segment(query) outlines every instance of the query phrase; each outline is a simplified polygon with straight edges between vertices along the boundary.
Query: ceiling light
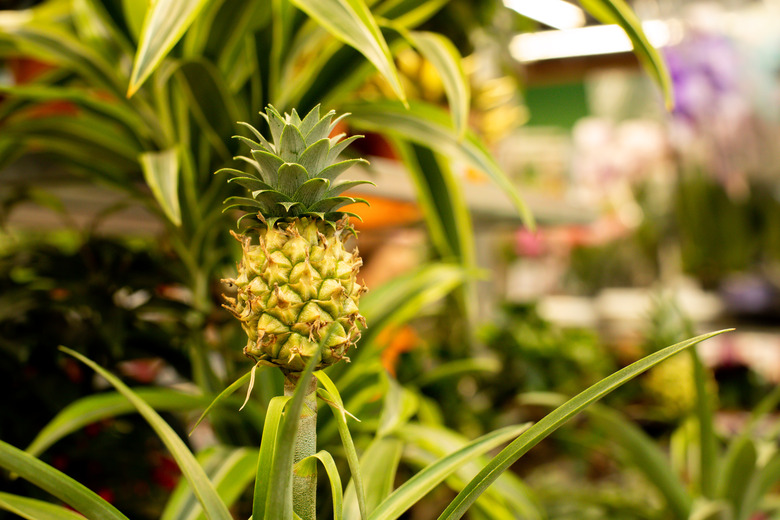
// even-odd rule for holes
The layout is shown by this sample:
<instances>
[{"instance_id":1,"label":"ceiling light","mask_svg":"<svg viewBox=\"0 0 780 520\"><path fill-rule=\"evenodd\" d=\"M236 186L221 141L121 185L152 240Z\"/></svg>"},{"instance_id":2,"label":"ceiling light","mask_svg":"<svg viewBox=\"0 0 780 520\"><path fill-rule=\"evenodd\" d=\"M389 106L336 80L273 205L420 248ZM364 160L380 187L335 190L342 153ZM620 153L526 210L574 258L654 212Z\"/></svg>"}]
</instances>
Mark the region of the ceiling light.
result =
<instances>
[{"instance_id":1,"label":"ceiling light","mask_svg":"<svg viewBox=\"0 0 780 520\"><path fill-rule=\"evenodd\" d=\"M513 38L510 44L510 52L515 59L525 62L570 57L628 52L633 49L632 43L622 28L616 25L599 25L572 29L545 31L521 34ZM651 45L657 48L675 44L681 39L682 29L679 22L667 22L655 20L643 23L643 29Z\"/></svg>"}]
</instances>

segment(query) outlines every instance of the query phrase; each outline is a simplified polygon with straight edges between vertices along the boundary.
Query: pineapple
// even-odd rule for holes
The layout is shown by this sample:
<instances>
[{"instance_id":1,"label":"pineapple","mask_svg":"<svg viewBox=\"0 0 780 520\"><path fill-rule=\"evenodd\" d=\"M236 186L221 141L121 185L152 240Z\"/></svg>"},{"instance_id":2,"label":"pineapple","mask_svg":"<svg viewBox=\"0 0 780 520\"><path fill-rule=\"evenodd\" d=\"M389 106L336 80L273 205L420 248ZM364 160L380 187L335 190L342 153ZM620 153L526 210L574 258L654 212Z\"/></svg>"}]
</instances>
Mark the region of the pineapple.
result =
<instances>
[{"instance_id":1,"label":"pineapple","mask_svg":"<svg viewBox=\"0 0 780 520\"><path fill-rule=\"evenodd\" d=\"M370 181L347 181L336 183L336 178L353 164L367 162L362 159L339 160L340 153L360 135L344 139L344 134L329 137L336 125L345 115L335 118L333 110L321 117L319 105L302 119L294 110L283 116L270 104L262 114L269 126L272 143L248 123L241 123L253 133L257 140L235 136L251 148L251 157L237 157L251 165L248 173L230 168L218 170L232 175L228 182L238 183L249 190L251 197L229 197L226 209L237 208L247 211L239 220L239 224L249 224L241 234L230 232L241 244L243 253L236 278L223 281L237 287L236 298L225 297L225 307L239 319L249 339L243 353L263 364L280 367L288 374L301 372L313 356L320 356L317 370L346 359L346 352L360 337L359 324L365 326L365 320L359 313L358 300L366 288L355 280L362 261L357 251L351 252L344 247L344 240L354 232L347 219L352 214L339 210L342 206L366 200L341 195L345 190Z\"/></svg>"}]
</instances>

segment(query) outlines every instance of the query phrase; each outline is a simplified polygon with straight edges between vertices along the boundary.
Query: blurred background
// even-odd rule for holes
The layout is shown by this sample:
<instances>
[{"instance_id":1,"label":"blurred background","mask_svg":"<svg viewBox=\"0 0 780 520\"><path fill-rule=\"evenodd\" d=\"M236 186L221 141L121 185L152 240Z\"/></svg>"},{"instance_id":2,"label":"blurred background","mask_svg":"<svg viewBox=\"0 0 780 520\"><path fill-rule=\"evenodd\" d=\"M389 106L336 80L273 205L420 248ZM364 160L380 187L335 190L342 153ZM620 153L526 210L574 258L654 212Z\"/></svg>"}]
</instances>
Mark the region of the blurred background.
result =
<instances>
[{"instance_id":1,"label":"blurred background","mask_svg":"<svg viewBox=\"0 0 780 520\"><path fill-rule=\"evenodd\" d=\"M452 1L423 23L422 28L447 35L461 52L472 95L469 127L481 138L531 209L538 223L534 231L525 226L506 195L481 171L455 159L451 165L472 219L476 271L468 302L467 332L450 326L464 305L458 297L437 303L433 310L392 323L371 337L385 372L438 405L440 422L468 437L520 420L538 418L546 406L540 392L572 395L631 361L697 333L728 327L737 328L698 347L714 414L714 429L723 444L745 428L751 412L780 382L780 36L780 2L774 0L630 1L651 43L663 53L671 76L676 104L668 111L658 88L644 72L621 28L599 23L574 2L559 0ZM79 349L136 384L181 385L198 372L188 344L195 329L207 350L240 364L241 332L219 306L219 273L229 273L238 251L225 239L210 275L196 286L186 273L189 268L159 211L143 200L150 193L137 170L128 190L124 180L84 175L91 163L105 160L96 150L85 145L77 157L27 139L22 146L13 131L57 145L59 132L37 122L79 117L82 99L48 97L37 81L58 72L58 61L27 55L0 37L0 396L0 438L24 447L59 410L77 398L100 390L83 368L55 353L60 343ZM609 453L608 434L574 424L541 445L516 472L524 478L549 518L665 518L659 495L632 465ZM399 283L438 254L419 193L392 139L370 133L354 147L371 161L366 173L377 185L364 192L372 207L356 209L365 282L371 290ZM44 458L144 519L177 483L178 470L138 418L130 416L95 423L54 446ZM678 356L611 395L607 403L635 423L664 449L687 485L695 481L685 456L673 449L684 445L697 395L692 358ZM394 54L408 97L446 107L445 87L430 62L410 47ZM48 2L0 0L6 22ZM366 101L387 95L387 86L373 77L354 89ZM133 470L116 476L105 463L112 456ZM777 518L772 500L758 518ZM229 365L216 369L221 378L237 374ZM258 439L233 435L232 443L252 443ZM136 496L148 497L143 506L133 505Z\"/></svg>"}]
</instances>

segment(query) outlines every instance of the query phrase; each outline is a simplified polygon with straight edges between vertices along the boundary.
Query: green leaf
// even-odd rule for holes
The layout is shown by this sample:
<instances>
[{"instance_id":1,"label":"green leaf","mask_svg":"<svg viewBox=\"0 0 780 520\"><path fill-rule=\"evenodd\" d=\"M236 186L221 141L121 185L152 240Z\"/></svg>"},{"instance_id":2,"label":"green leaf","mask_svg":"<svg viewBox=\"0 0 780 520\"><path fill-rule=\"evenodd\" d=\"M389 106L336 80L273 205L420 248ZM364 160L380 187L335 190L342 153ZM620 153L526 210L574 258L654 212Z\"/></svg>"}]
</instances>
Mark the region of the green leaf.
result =
<instances>
[{"instance_id":1,"label":"green leaf","mask_svg":"<svg viewBox=\"0 0 780 520\"><path fill-rule=\"evenodd\" d=\"M489 516L498 519L510 519L521 518L529 520L541 520L547 517L532 492L517 475L511 472L505 472L497 480L476 502L472 513L489 512ZM408 442L403 457L410 464L424 468L457 451L469 444L470 440L451 430L437 425L428 426L420 424L411 423L397 433ZM476 459L464 462L445 482L450 489L457 492L461 491L467 484L490 460L479 455Z\"/></svg>"},{"instance_id":2,"label":"green leaf","mask_svg":"<svg viewBox=\"0 0 780 520\"><path fill-rule=\"evenodd\" d=\"M377 69L388 82L399 99L406 103L406 97L402 86L388 46L373 16L363 0L293 0L296 6L305 12L337 38L362 53Z\"/></svg>"},{"instance_id":3,"label":"green leaf","mask_svg":"<svg viewBox=\"0 0 780 520\"><path fill-rule=\"evenodd\" d=\"M430 32L412 31L404 35L411 43L436 69L442 82L448 100L454 126L459 138L464 138L467 128L470 104L470 87L462 63L461 56L451 41L442 35Z\"/></svg>"},{"instance_id":4,"label":"green leaf","mask_svg":"<svg viewBox=\"0 0 780 520\"><path fill-rule=\"evenodd\" d=\"M674 105L674 94L670 75L661 55L649 42L642 28L642 24L630 7L624 0L580 0L581 5L596 18L606 24L615 23L622 27L633 44L634 50L646 70L662 89L667 109L671 110Z\"/></svg>"},{"instance_id":5,"label":"green leaf","mask_svg":"<svg viewBox=\"0 0 780 520\"><path fill-rule=\"evenodd\" d=\"M365 199L354 197L341 196L327 199L322 199L313 204L309 209L312 212L322 212L327 213L336 211L342 207L351 204L358 203L369 204Z\"/></svg>"},{"instance_id":6,"label":"green leaf","mask_svg":"<svg viewBox=\"0 0 780 520\"><path fill-rule=\"evenodd\" d=\"M293 199L300 201L308 208L313 202L319 200L330 184L330 183L327 179L319 178L312 178L303 183L293 196Z\"/></svg>"},{"instance_id":7,"label":"green leaf","mask_svg":"<svg viewBox=\"0 0 780 520\"><path fill-rule=\"evenodd\" d=\"M695 503L695 504L688 520L733 520L733 516L729 504L723 501L702 498Z\"/></svg>"},{"instance_id":8,"label":"green leaf","mask_svg":"<svg viewBox=\"0 0 780 520\"><path fill-rule=\"evenodd\" d=\"M136 42L139 40L143 26L144 20L150 4L150 0L122 0L122 11L129 31L131 35Z\"/></svg>"},{"instance_id":9,"label":"green leaf","mask_svg":"<svg viewBox=\"0 0 780 520\"><path fill-rule=\"evenodd\" d=\"M249 448L235 448L217 445L205 448L196 455L197 460L215 486L219 495L229 508L235 502L254 479L257 459L257 450ZM185 479L181 479L169 498L159 520L206 520L201 507Z\"/></svg>"},{"instance_id":10,"label":"green leaf","mask_svg":"<svg viewBox=\"0 0 780 520\"><path fill-rule=\"evenodd\" d=\"M270 400L264 423L259 455L256 468L253 504L253 518L264 518L268 498L270 483L270 477L273 467L274 456L283 412L285 407L290 400L291 396L277 396Z\"/></svg>"},{"instance_id":11,"label":"green leaf","mask_svg":"<svg viewBox=\"0 0 780 520\"><path fill-rule=\"evenodd\" d=\"M285 163L278 156L268 152L260 150L253 150L251 153L256 162L255 161L256 168L260 174L264 182L272 186L278 186L280 182L279 175L279 170Z\"/></svg>"},{"instance_id":12,"label":"green leaf","mask_svg":"<svg viewBox=\"0 0 780 520\"><path fill-rule=\"evenodd\" d=\"M151 4L146 14L139 39L139 47L134 60L127 96L131 97L154 71L160 63L181 38L203 8L210 0L157 0Z\"/></svg>"},{"instance_id":13,"label":"green leaf","mask_svg":"<svg viewBox=\"0 0 780 520\"><path fill-rule=\"evenodd\" d=\"M188 106L202 130L214 148L226 159L230 158L230 151L224 140L235 131L234 123L240 116L234 98L230 93L221 74L213 64L205 60L193 60L182 63L177 71L179 77L188 102Z\"/></svg>"},{"instance_id":14,"label":"green leaf","mask_svg":"<svg viewBox=\"0 0 780 520\"><path fill-rule=\"evenodd\" d=\"M123 59L132 54L133 49L123 33L117 26L103 4L96 0L72 0L72 17L80 40L101 54L110 62L119 59Z\"/></svg>"},{"instance_id":15,"label":"green leaf","mask_svg":"<svg viewBox=\"0 0 780 520\"><path fill-rule=\"evenodd\" d=\"M453 264L437 263L429 263L418 269L398 277L363 296L361 300L361 313L371 325L364 333L360 349L354 353L355 359L368 353L376 353L376 345L370 344L377 333L386 327L411 320L425 309L429 308L459 285L463 283L468 273L461 267Z\"/></svg>"},{"instance_id":16,"label":"green leaf","mask_svg":"<svg viewBox=\"0 0 780 520\"><path fill-rule=\"evenodd\" d=\"M718 471L718 452L717 441L714 429L714 423L712 399L707 383L707 372L695 349L690 349L689 354L692 359L694 381L696 396L694 411L699 424L699 449L700 487L702 495L709 499L714 499L716 494L715 490Z\"/></svg>"},{"instance_id":17,"label":"green leaf","mask_svg":"<svg viewBox=\"0 0 780 520\"><path fill-rule=\"evenodd\" d=\"M418 396L400 384L393 378L385 374L382 374L384 380L387 387L383 392L383 407L379 419L379 423L376 433L377 438L390 434L407 423L416 412L419 406L419 400Z\"/></svg>"},{"instance_id":18,"label":"green leaf","mask_svg":"<svg viewBox=\"0 0 780 520\"><path fill-rule=\"evenodd\" d=\"M11 123L4 125L4 131L11 133L17 137L24 136L30 140L39 139L46 141L57 138L70 143L75 147L81 149L88 147L100 152L118 163L127 164L133 164L137 168L137 158L142 149L132 135L123 130L122 127L102 117L85 112L77 115L67 116L54 116L22 119L16 119Z\"/></svg>"},{"instance_id":19,"label":"green leaf","mask_svg":"<svg viewBox=\"0 0 780 520\"><path fill-rule=\"evenodd\" d=\"M349 168L357 164L368 164L367 160L360 158L355 158L335 163L322 170L318 175L322 178L326 178L332 182Z\"/></svg>"},{"instance_id":20,"label":"green leaf","mask_svg":"<svg viewBox=\"0 0 780 520\"><path fill-rule=\"evenodd\" d=\"M473 228L463 190L450 168L429 148L394 139L394 143L415 185L418 200L422 208L430 235L440 257L446 260L458 261L467 269L476 267L475 251Z\"/></svg>"},{"instance_id":21,"label":"green leaf","mask_svg":"<svg viewBox=\"0 0 780 520\"><path fill-rule=\"evenodd\" d=\"M129 520L113 506L98 495L68 476L19 449L0 440L0 467L18 475L33 484L61 500L89 518L105 520Z\"/></svg>"},{"instance_id":22,"label":"green leaf","mask_svg":"<svg viewBox=\"0 0 780 520\"><path fill-rule=\"evenodd\" d=\"M736 439L730 447L721 472L717 476L719 480L717 488L717 496L729 502L734 513L734 518L740 518L745 502L745 498L756 470L756 465L758 457L755 444L751 438L741 436Z\"/></svg>"},{"instance_id":23,"label":"green leaf","mask_svg":"<svg viewBox=\"0 0 780 520\"><path fill-rule=\"evenodd\" d=\"M319 460L325 469L329 479L333 501L332 507L334 512L334 520L341 520L343 513L343 491L341 479L335 462L331 454L323 450L298 462L295 467L296 472L300 469L305 473L316 472L316 461Z\"/></svg>"},{"instance_id":24,"label":"green leaf","mask_svg":"<svg viewBox=\"0 0 780 520\"><path fill-rule=\"evenodd\" d=\"M613 443L621 448L620 454L636 466L650 483L654 485L666 501L670 511L679 520L687 520L690 514L692 500L686 491L686 487L672 468L666 456L651 437L616 411L606 407L595 404L587 408L587 413L593 426L600 429L609 443ZM538 406L558 407L567 400L563 395L545 393L534 393L521 396L520 403Z\"/></svg>"},{"instance_id":25,"label":"green leaf","mask_svg":"<svg viewBox=\"0 0 780 520\"><path fill-rule=\"evenodd\" d=\"M135 408L124 396L118 393L101 393L84 397L68 405L55 416L36 436L25 451L34 456L38 456L55 443L64 437L90 424L108 418L133 412ZM172 411L186 411L196 409L205 405L208 401L205 397L162 388L142 388L135 391L137 395L157 410Z\"/></svg>"},{"instance_id":26,"label":"green leaf","mask_svg":"<svg viewBox=\"0 0 780 520\"><path fill-rule=\"evenodd\" d=\"M269 152L274 152L275 148L255 127L248 123L239 120L238 124L241 125L250 130L250 131L257 139L259 144L261 144L262 148Z\"/></svg>"},{"instance_id":27,"label":"green leaf","mask_svg":"<svg viewBox=\"0 0 780 520\"><path fill-rule=\"evenodd\" d=\"M516 437L521 433L529 428L529 424L504 427L487 434L471 442L460 449L438 460L417 473L398 488L379 505L370 515L370 520L395 520L414 505L423 497L461 467L465 463L487 452ZM403 426L399 434L403 435Z\"/></svg>"},{"instance_id":28,"label":"green leaf","mask_svg":"<svg viewBox=\"0 0 780 520\"><path fill-rule=\"evenodd\" d=\"M297 163L304 152L306 148L306 142L298 127L291 125L285 125L278 142L279 146L278 152L282 160L288 163Z\"/></svg>"},{"instance_id":29,"label":"green leaf","mask_svg":"<svg viewBox=\"0 0 780 520\"><path fill-rule=\"evenodd\" d=\"M477 137L468 132L464 139L460 139L450 130L449 117L441 109L421 102L412 102L410 111L396 102L388 101L376 101L374 102L350 105L344 109L352 113L350 121L355 127L390 135L413 142L432 149L446 157L462 161L487 174L509 197L517 209L526 226L533 229L534 223L532 214L517 192L515 186Z\"/></svg>"},{"instance_id":30,"label":"green leaf","mask_svg":"<svg viewBox=\"0 0 780 520\"><path fill-rule=\"evenodd\" d=\"M309 172L309 176L312 177L316 175L323 167L328 156L328 152L330 148L330 140L327 138L323 138L309 145L302 153L298 162ZM305 135L302 127L301 134Z\"/></svg>"},{"instance_id":31,"label":"green leaf","mask_svg":"<svg viewBox=\"0 0 780 520\"><path fill-rule=\"evenodd\" d=\"M321 371L316 371L315 375L318 379L324 388L318 389L318 394L324 397L327 404L331 407L345 452L352 477L351 481L355 490L359 513L361 519L367 519L367 511L365 493L359 459L347 423L347 414L340 394L337 388L328 375Z\"/></svg>"},{"instance_id":32,"label":"green leaf","mask_svg":"<svg viewBox=\"0 0 780 520\"><path fill-rule=\"evenodd\" d=\"M360 458L361 476L365 487L367 511L373 511L391 492L396 473L401 457L403 444L399 439L391 437L383 437L374 439ZM344 498L344 520L357 520L360 516L354 484L350 482L347 487Z\"/></svg>"},{"instance_id":33,"label":"green leaf","mask_svg":"<svg viewBox=\"0 0 780 520\"><path fill-rule=\"evenodd\" d=\"M331 198L339 195L345 191L357 186L369 184L370 185L375 186L375 183L367 180L354 180L352 181L345 181L338 184L332 187L325 193L324 198Z\"/></svg>"},{"instance_id":34,"label":"green leaf","mask_svg":"<svg viewBox=\"0 0 780 520\"><path fill-rule=\"evenodd\" d=\"M29 520L84 520L84 516L65 507L35 499L0 492L0 508Z\"/></svg>"},{"instance_id":35,"label":"green leaf","mask_svg":"<svg viewBox=\"0 0 780 520\"><path fill-rule=\"evenodd\" d=\"M439 517L440 520L461 518L478 497L508 468L524 454L575 415L592 403L600 399L626 382L675 354L704 340L732 329L727 329L698 336L658 351L612 374L571 399L540 420L503 450L464 488Z\"/></svg>"},{"instance_id":36,"label":"green leaf","mask_svg":"<svg viewBox=\"0 0 780 520\"><path fill-rule=\"evenodd\" d=\"M254 366L253 369L249 371L226 388L214 399L202 413L190 431L190 436L212 409L226 399L236 391L247 383L252 375L252 370L256 370ZM262 369L266 367L258 367Z\"/></svg>"},{"instance_id":37,"label":"green leaf","mask_svg":"<svg viewBox=\"0 0 780 520\"><path fill-rule=\"evenodd\" d=\"M251 192L262 190L272 190L272 187L256 178L252 177L234 177L230 179L229 178L228 183L234 182L246 188Z\"/></svg>"},{"instance_id":38,"label":"green leaf","mask_svg":"<svg viewBox=\"0 0 780 520\"><path fill-rule=\"evenodd\" d=\"M294 163L284 163L279 167L278 174L278 183L279 191L288 197L292 197L308 178L307 172L300 164Z\"/></svg>"},{"instance_id":39,"label":"green leaf","mask_svg":"<svg viewBox=\"0 0 780 520\"><path fill-rule=\"evenodd\" d=\"M392 2L384 2L377 6L374 12L377 17L382 17L392 20L395 25L405 28L410 28L419 26L429 19L446 5L449 0L427 0L423 3L418 0L401 0Z\"/></svg>"},{"instance_id":40,"label":"green leaf","mask_svg":"<svg viewBox=\"0 0 780 520\"><path fill-rule=\"evenodd\" d=\"M326 160L326 164L332 163L332 162L337 160L338 156L351 144L356 140L365 136L359 135L354 135L342 140L343 134L339 136L331 138L331 147L328 153L328 156ZM326 175L320 174L321 177Z\"/></svg>"},{"instance_id":41,"label":"green leaf","mask_svg":"<svg viewBox=\"0 0 780 520\"><path fill-rule=\"evenodd\" d=\"M169 220L177 226L181 226L181 213L178 194L179 172L179 156L176 148L155 152L148 152L141 154L139 158L145 179L158 203Z\"/></svg>"},{"instance_id":42,"label":"green leaf","mask_svg":"<svg viewBox=\"0 0 780 520\"><path fill-rule=\"evenodd\" d=\"M81 75L94 86L103 86L117 96L121 96L122 80L117 75L114 67L95 51L72 34L50 21L44 26L28 26L6 25L0 16L0 37L5 32L12 40L14 44L25 56L37 58L48 63L55 63L59 66L77 73Z\"/></svg>"},{"instance_id":43,"label":"green leaf","mask_svg":"<svg viewBox=\"0 0 780 520\"><path fill-rule=\"evenodd\" d=\"M18 86L0 85L0 92L7 94L12 97L27 99L37 101L50 101L59 100L72 102L87 110L120 122L129 128L138 136L143 138L150 136L150 131L138 113L117 101L106 101L99 98L93 93L81 88L25 84L24 86Z\"/></svg>"},{"instance_id":44,"label":"green leaf","mask_svg":"<svg viewBox=\"0 0 780 520\"><path fill-rule=\"evenodd\" d=\"M744 495L743 504L740 515L736 517L736 520L747 520L751 518L765 496L780 479L780 452L775 451L763 465L756 470L752 478Z\"/></svg>"},{"instance_id":45,"label":"green leaf","mask_svg":"<svg viewBox=\"0 0 780 520\"><path fill-rule=\"evenodd\" d=\"M320 361L320 355L314 355L308 362L298 381L297 385L284 416L279 432L274 452L273 464L271 470L267 475L269 482L269 492L265 510L265 516L257 517L269 520L286 520L292 517L292 474L295 443L301 412L308 387L314 372L314 368ZM332 334L327 334L320 343L325 345Z\"/></svg>"},{"instance_id":46,"label":"green leaf","mask_svg":"<svg viewBox=\"0 0 780 520\"><path fill-rule=\"evenodd\" d=\"M232 520L232 516L195 458L178 435L153 409L134 392L115 376L89 359L78 353L64 347L59 347L62 351L76 358L102 376L131 402L138 411L147 421L168 449L198 498L210 520Z\"/></svg>"}]
</instances>

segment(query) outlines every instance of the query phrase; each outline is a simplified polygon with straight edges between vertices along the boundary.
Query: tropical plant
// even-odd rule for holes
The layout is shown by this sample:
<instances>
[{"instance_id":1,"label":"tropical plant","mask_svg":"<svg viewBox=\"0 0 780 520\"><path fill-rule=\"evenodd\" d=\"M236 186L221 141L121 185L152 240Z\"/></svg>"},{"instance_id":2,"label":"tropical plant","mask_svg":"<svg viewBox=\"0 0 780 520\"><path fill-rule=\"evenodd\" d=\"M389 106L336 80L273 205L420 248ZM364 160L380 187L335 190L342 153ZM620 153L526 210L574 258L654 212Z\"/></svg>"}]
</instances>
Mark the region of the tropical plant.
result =
<instances>
[{"instance_id":1,"label":"tropical plant","mask_svg":"<svg viewBox=\"0 0 780 520\"><path fill-rule=\"evenodd\" d=\"M669 416L682 415L678 425L672 429L667 450L660 448L658 439L630 420L621 411L600 404L590 407L587 412L590 439L583 444L610 454L625 468L632 468L642 475L660 500L645 506L644 514L647 518L713 520L720 519L749 520L778 512L773 488L780 479L780 455L775 444L778 424L770 415L780 401L780 391L776 388L765 395L745 418L738 430L718 436L716 421L717 390L713 391L714 377L701 361L695 349L689 349L689 357L677 358L680 362L671 367L676 371L662 380L666 385L664 397ZM651 316L651 326L647 335L648 345L654 350L665 341L684 336L692 331L692 325L672 298L657 298ZM522 403L554 407L565 401L564 395L552 393L531 393L521 396ZM653 369L663 369L668 364Z\"/></svg>"},{"instance_id":2,"label":"tropical plant","mask_svg":"<svg viewBox=\"0 0 780 520\"><path fill-rule=\"evenodd\" d=\"M372 509L377 518L397 516L442 479L463 492L444 517L459 517L511 462L581 408L630 377L691 344L681 343L602 382L523 434L477 477L460 463L517 435L524 427L501 430L472 443L430 426L436 411L424 397L399 386L378 367L376 336L385 326L402 323L453 291L466 311L469 305L468 281L474 266L470 220L450 160L463 161L480 169L504 189L529 223L531 218L514 188L478 139L467 128L468 91L456 48L438 34L413 30L432 16L445 3L388 0L368 6L360 0L246 2L241 0L159 0L155 2L80 0L49 0L30 10L0 13L0 51L9 56L27 56L55 65L28 84L0 87L7 97L0 107L0 163L5 164L21 155L40 154L86 179L119 190L158 214L192 297L182 341L190 366L184 372L201 390L194 396L155 387L134 392L92 363L121 392L77 400L42 431L27 451L38 454L62 436L99 418L137 409L150 423L177 460L187 481L175 492L163 517L198 516L201 506L208 518L226 518L227 507L256 473L251 468L272 472L272 480L256 479L254 514L288 514L293 439L304 393L276 398L281 382L268 370L252 370L221 394L219 401L255 375L259 398L246 404L243 429L265 416L260 457L244 448L199 452L199 463L149 405L162 410L196 409L242 372L240 350L219 341L227 375L220 377L210 362L214 349L204 339L203 329L213 326L211 282L221 276L231 254L221 202L236 192L211 172L228 165L240 144L229 140L238 119L259 127L254 109L269 104L306 113L318 105L351 112L354 129L383 133L391 139L413 178L438 259L362 298L361 313L373 326L365 331L352 372L336 366L329 372L342 389L353 392L346 404L351 411L379 418L361 425L364 453L360 462L346 426L347 416L338 391L320 371L320 394L335 412L321 430L341 437L354 482L344 497L345 517ZM92 518L121 518L117 510L29 455L3 444L1 463ZM441 107L406 98L393 62L393 54L411 45L437 69L449 102L449 116ZM652 74L669 92L665 72L656 52L647 44L638 22L622 0L591 0L583 3L598 18L623 25ZM516 483L505 475L498 482L516 492L486 493L477 503L483 517L506 511L534 510ZM403 456L412 466L445 456L390 496L392 478L404 445L418 450ZM4 494L3 507L34 517L70 517L65 509ZM397 99L361 99L358 87L378 75ZM211 420L223 443L237 438L216 409ZM331 479L337 515L340 486L331 457L319 454ZM307 360L298 389L307 386L319 355ZM311 474L313 459L300 460L298 470ZM440 452L443 445L461 447L453 455ZM437 446L426 445L425 437L442 439ZM205 475L208 470L217 484L216 491ZM383 395L378 407L372 395ZM416 412L420 423L408 422Z\"/></svg>"}]
</instances>

